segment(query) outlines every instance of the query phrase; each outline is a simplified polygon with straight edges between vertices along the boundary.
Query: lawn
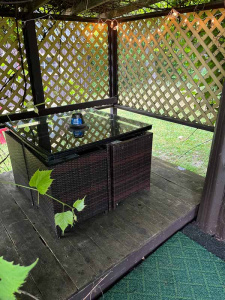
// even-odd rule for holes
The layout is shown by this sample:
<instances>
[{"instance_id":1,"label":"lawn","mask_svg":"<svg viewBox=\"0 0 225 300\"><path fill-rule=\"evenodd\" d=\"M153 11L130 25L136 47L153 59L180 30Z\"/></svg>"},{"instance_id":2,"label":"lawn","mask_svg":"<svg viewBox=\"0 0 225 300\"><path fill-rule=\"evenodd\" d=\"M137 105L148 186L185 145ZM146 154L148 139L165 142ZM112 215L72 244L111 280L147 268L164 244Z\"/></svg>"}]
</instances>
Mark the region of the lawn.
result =
<instances>
[{"instance_id":1,"label":"lawn","mask_svg":"<svg viewBox=\"0 0 225 300\"><path fill-rule=\"evenodd\" d=\"M153 126L152 132L154 133L153 140L153 155L162 159L199 174L205 176L207 168L209 156L211 145L211 141L213 137L213 133L206 131L185 126L178 124L149 117L121 110L118 110L118 115L125 117L152 124Z\"/></svg>"},{"instance_id":2,"label":"lawn","mask_svg":"<svg viewBox=\"0 0 225 300\"><path fill-rule=\"evenodd\" d=\"M118 110L118 115L152 124L153 128L152 130L154 134L153 141L153 155L162 159L199 174L205 176L207 167L213 133L177 124L129 112ZM0 165L0 173L11 170L10 158L8 158L4 163ZM6 144L0 146L0 161L7 155L8 151Z\"/></svg>"}]
</instances>

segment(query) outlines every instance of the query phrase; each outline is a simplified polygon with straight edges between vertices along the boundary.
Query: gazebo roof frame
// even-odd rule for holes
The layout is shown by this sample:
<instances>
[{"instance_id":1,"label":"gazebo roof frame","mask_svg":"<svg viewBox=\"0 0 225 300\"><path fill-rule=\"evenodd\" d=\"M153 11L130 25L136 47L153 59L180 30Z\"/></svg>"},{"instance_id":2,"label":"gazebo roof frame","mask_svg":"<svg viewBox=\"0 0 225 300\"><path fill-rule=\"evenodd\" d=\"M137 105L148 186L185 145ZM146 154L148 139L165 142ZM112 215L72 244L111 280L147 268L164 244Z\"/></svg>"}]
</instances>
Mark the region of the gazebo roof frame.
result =
<instances>
[{"instance_id":1,"label":"gazebo roof frame","mask_svg":"<svg viewBox=\"0 0 225 300\"><path fill-rule=\"evenodd\" d=\"M50 1L51 0L34 0L34 10L30 10L22 12L20 12L15 8L14 12L13 10L5 9L0 7L0 16L5 17L16 17L24 20L32 18L37 19L39 18L46 19L50 16L55 20L72 21L89 22L94 23L99 22L99 20L105 21L109 19L108 17L104 16L94 17L90 17L80 16L78 11L78 15L74 13L72 14L58 13L57 14L51 13L45 14L47 13L36 12L37 8ZM119 22L124 22L133 20L137 20L156 17L166 16L171 10L171 8L166 8L161 10L147 13L140 14L136 14L129 16L115 16L117 17L112 16L110 19L115 19ZM181 13L186 13L194 11L198 11L210 9L214 9L224 7L224 1L217 1L213 2L203 3L202 4L174 7L173 8L177 10ZM132 3L142 3L142 7L138 8L143 8L146 1L140 0L135 0L137 1ZM93 0L90 2L97 3L104 3L109 1L103 0L97 1ZM82 5L86 5L84 1L81 1ZM150 0L153 2L159 2L161 1ZM130 5L134 8L135 4ZM125 9L126 5L121 7Z\"/></svg>"}]
</instances>

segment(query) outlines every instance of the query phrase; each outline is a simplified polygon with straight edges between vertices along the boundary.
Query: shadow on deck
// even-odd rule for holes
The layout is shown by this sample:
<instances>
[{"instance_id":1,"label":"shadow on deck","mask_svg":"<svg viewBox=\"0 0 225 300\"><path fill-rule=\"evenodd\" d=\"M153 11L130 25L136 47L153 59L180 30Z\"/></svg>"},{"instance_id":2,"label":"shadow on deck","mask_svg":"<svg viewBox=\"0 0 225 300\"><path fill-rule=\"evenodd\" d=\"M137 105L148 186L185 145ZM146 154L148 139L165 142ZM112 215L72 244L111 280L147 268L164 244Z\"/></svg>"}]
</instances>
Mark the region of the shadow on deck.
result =
<instances>
[{"instance_id":1,"label":"shadow on deck","mask_svg":"<svg viewBox=\"0 0 225 300\"><path fill-rule=\"evenodd\" d=\"M83 299L90 300L101 294L101 291L111 285L139 262L142 258L150 253L164 241L196 216L198 206L204 182L204 178L187 170L181 171L176 167L157 158L153 158L151 180L151 192L145 191L137 193L119 205L116 210L104 215L100 215L76 226L71 234L59 240L55 237L53 230L41 212L31 207L30 203L16 187L0 183L0 199L1 203L0 220L1 239L0 244L0 253L7 260L26 265L30 264L39 257L38 265L33 269L29 278L23 289L41 299L55 300L60 299ZM0 175L0 181L13 181L13 174L9 172Z\"/></svg>"}]
</instances>

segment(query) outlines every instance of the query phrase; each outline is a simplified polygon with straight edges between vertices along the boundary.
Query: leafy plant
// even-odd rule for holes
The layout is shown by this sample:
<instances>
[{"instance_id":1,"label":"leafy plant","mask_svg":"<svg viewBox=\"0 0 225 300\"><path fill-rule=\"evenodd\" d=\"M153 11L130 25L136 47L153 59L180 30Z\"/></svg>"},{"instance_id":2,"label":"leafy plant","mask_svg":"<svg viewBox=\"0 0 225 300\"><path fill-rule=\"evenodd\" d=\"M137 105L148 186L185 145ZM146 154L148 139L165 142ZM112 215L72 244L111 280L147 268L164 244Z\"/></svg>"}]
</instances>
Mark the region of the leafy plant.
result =
<instances>
[{"instance_id":1,"label":"leafy plant","mask_svg":"<svg viewBox=\"0 0 225 300\"><path fill-rule=\"evenodd\" d=\"M86 206L84 202L86 195L83 199L79 199L74 202L72 206L59 200L48 194L47 193L47 192L51 185L53 181L52 177L51 179L51 174L53 170L47 170L41 171L38 169L33 175L30 180L29 185L29 187L18 184L15 184L11 182L4 182L2 183L12 184L18 186L36 191L37 191L38 197L38 203L37 203L39 206L40 198L40 194L45 196L51 201L55 201L61 204L62 206L62 212L60 213L55 214L55 225L60 227L61 231L62 229L62 234L64 234L65 230L68 226L72 227L77 220L77 215L76 217L75 210L79 212L83 210ZM67 211L64 211L66 207Z\"/></svg>"},{"instance_id":2,"label":"leafy plant","mask_svg":"<svg viewBox=\"0 0 225 300\"><path fill-rule=\"evenodd\" d=\"M58 202L62 205L62 212L55 214L55 225L60 227L63 234L68 226L73 226L75 221L77 221L77 217L75 213L75 209L79 212L83 210L85 207L84 201L85 197L83 199L79 199L73 203L73 207L51 196L47 192L51 185L53 181L51 177L52 170L47 170L41 171L38 169L31 178L29 183L29 187L9 182L2 182L6 183L37 191L38 195L38 206L39 204L39 194L44 195L51 200ZM26 267L18 265L15 265L11 262L9 262L0 257L0 300L12 300L16 299L15 293L26 294L34 299L38 299L30 294L19 289L24 283L28 275L30 270L38 263L38 259L31 265ZM70 210L64 211L65 207Z\"/></svg>"},{"instance_id":3,"label":"leafy plant","mask_svg":"<svg viewBox=\"0 0 225 300\"><path fill-rule=\"evenodd\" d=\"M79 212L83 210L85 208L85 204L84 203L85 197L74 202L73 206L71 206L47 194L47 192L51 185L53 181L54 180L50 177L53 170L49 170L43 171L37 170L33 175L31 178L29 183L30 187L34 187L35 189L38 193L38 206L39 204L39 194L44 195L61 204L63 209L63 212L55 214L55 225L60 227L62 231L63 235L65 230L69 225L73 226L75 221L77 221L77 217L75 214L75 209ZM65 207L69 208L70 210L65 212L64 211Z\"/></svg>"},{"instance_id":4,"label":"leafy plant","mask_svg":"<svg viewBox=\"0 0 225 300\"><path fill-rule=\"evenodd\" d=\"M0 300L12 300L16 299L15 294L15 293L26 294L30 296L33 296L29 294L18 289L25 283L25 280L29 274L30 270L34 268L38 261L38 259L32 264L30 266L26 266L14 265L13 262L9 262L3 259L3 257L0 257Z\"/></svg>"}]
</instances>

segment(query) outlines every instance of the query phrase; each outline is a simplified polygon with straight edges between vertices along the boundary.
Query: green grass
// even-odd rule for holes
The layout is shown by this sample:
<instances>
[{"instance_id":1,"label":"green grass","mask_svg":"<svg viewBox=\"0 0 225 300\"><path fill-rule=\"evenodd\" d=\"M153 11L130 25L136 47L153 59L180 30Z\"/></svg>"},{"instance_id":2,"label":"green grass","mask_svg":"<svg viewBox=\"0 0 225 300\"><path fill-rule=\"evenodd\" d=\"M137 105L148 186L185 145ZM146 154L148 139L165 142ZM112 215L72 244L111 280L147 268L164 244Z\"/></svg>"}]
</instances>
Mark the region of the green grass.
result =
<instances>
[{"instance_id":1,"label":"green grass","mask_svg":"<svg viewBox=\"0 0 225 300\"><path fill-rule=\"evenodd\" d=\"M202 130L195 131L195 128L190 127L182 125L145 116L121 110L118 110L118 115L140 121L148 123L153 125L153 155L162 159L170 162L189 170L199 174L205 176L207 168L211 145L211 140L213 137L213 133ZM200 144L208 140L210 141L204 144ZM196 148L190 151L194 146ZM190 135L190 139L186 140ZM188 150L190 152L185 154ZM194 132L193 136L191 134ZM198 147L195 146L199 145Z\"/></svg>"},{"instance_id":2,"label":"green grass","mask_svg":"<svg viewBox=\"0 0 225 300\"><path fill-rule=\"evenodd\" d=\"M154 125L152 130L154 134L153 139L153 155L167 161L199 174L205 176L207 167L211 144L211 141L204 144L200 144L213 138L213 133L198 129L197 131L193 128L145 116L121 110L118 110L118 115ZM10 159L7 159L4 164L0 165L0 173L11 170L11 166ZM8 154L8 150L6 145L0 145L0 161ZM190 135L190 139L186 140ZM196 149L190 150L195 147Z\"/></svg>"}]
</instances>

